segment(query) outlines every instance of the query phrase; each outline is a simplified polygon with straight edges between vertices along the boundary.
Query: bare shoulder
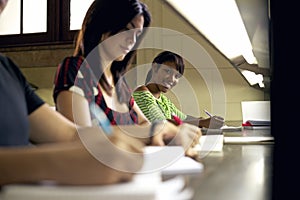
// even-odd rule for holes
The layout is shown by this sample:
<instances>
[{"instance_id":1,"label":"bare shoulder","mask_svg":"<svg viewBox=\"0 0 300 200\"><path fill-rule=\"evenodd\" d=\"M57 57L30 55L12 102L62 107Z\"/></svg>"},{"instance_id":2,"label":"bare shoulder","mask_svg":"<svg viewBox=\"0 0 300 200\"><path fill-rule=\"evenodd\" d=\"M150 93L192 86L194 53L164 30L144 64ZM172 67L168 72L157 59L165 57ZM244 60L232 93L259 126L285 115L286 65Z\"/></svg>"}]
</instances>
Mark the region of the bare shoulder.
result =
<instances>
[{"instance_id":1,"label":"bare shoulder","mask_svg":"<svg viewBox=\"0 0 300 200\"><path fill-rule=\"evenodd\" d=\"M147 87L144 85L140 85L142 86L138 86L134 91L134 92L141 91L149 91Z\"/></svg>"}]
</instances>

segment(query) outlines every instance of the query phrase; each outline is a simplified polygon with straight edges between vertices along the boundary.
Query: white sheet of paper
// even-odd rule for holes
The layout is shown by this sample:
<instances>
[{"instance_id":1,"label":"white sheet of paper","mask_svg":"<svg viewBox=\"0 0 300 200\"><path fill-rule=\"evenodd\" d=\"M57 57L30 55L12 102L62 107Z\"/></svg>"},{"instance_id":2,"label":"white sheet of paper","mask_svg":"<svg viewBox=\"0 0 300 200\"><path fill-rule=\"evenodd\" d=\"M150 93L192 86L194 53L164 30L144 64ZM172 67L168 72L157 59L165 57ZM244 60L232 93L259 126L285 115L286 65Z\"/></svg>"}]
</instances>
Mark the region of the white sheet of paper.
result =
<instances>
[{"instance_id":1,"label":"white sheet of paper","mask_svg":"<svg viewBox=\"0 0 300 200\"><path fill-rule=\"evenodd\" d=\"M204 168L203 164L189 157L185 156L183 147L179 146L165 146L161 147L157 146L149 146L145 148L144 166L141 171L152 172L159 171L163 175L178 175L200 173L202 172Z\"/></svg>"},{"instance_id":2,"label":"white sheet of paper","mask_svg":"<svg viewBox=\"0 0 300 200\"><path fill-rule=\"evenodd\" d=\"M223 142L224 137L223 134L218 134L220 135L202 135L199 140L199 144L198 144L193 148L196 150L202 152L219 152L223 151L223 146L224 140Z\"/></svg>"}]
</instances>

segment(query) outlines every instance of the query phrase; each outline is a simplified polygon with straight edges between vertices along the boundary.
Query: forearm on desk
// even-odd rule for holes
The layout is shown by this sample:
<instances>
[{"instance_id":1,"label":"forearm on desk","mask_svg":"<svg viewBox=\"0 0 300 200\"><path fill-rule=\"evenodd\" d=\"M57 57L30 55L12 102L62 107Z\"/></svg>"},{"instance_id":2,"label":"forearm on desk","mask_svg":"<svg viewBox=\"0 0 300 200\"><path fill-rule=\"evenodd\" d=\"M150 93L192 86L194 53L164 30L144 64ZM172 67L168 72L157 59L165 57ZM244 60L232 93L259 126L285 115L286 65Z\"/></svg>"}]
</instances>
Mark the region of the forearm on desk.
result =
<instances>
[{"instance_id":1,"label":"forearm on desk","mask_svg":"<svg viewBox=\"0 0 300 200\"><path fill-rule=\"evenodd\" d=\"M132 178L133 174L126 172L118 171L102 163L90 154L81 142L77 141L73 142L46 145L31 147L7 149L0 149L0 185L24 183L38 183L42 181L53 181L58 184L79 185L94 185L109 184L129 180ZM140 167L140 161L136 160L131 160L126 158L114 157L114 154L109 154L106 156L110 156L110 160L117 162L121 165L127 166L130 165L135 169ZM104 142L100 147L106 148Z\"/></svg>"},{"instance_id":2,"label":"forearm on desk","mask_svg":"<svg viewBox=\"0 0 300 200\"><path fill-rule=\"evenodd\" d=\"M0 185L12 183L25 183L36 182L43 179L47 178L46 172L51 171L48 160L49 158L49 150L35 147L31 147L29 148L17 148L19 149L14 148L0 149Z\"/></svg>"}]
</instances>

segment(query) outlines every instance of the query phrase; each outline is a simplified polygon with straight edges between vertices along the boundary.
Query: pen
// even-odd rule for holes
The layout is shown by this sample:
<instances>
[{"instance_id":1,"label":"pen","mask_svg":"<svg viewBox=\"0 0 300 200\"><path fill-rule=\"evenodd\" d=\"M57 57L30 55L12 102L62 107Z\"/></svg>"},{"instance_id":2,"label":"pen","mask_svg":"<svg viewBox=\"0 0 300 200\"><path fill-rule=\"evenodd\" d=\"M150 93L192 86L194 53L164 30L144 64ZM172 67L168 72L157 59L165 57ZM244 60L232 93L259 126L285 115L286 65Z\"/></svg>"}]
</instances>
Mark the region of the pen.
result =
<instances>
[{"instance_id":1,"label":"pen","mask_svg":"<svg viewBox=\"0 0 300 200\"><path fill-rule=\"evenodd\" d=\"M181 125L183 123L181 119L173 113L172 112L172 116L173 120L178 124L176 125Z\"/></svg>"},{"instance_id":2,"label":"pen","mask_svg":"<svg viewBox=\"0 0 300 200\"><path fill-rule=\"evenodd\" d=\"M112 127L109 120L108 119L106 115L100 107L93 102L90 105L90 110L91 112L97 120L98 123L106 134L109 135L113 134L112 133Z\"/></svg>"},{"instance_id":3,"label":"pen","mask_svg":"<svg viewBox=\"0 0 300 200\"><path fill-rule=\"evenodd\" d=\"M212 117L212 114L208 112L208 111L204 109L204 112L210 117Z\"/></svg>"}]
</instances>

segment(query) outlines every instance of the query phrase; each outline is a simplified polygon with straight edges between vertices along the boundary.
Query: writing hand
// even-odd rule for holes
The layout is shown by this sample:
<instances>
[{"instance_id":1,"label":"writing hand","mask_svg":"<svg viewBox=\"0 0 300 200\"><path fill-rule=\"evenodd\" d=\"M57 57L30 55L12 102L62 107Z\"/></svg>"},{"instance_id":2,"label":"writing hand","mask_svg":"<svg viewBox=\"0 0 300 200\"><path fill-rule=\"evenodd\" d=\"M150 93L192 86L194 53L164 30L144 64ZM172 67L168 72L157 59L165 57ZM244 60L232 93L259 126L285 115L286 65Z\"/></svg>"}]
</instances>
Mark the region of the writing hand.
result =
<instances>
[{"instance_id":1,"label":"writing hand","mask_svg":"<svg viewBox=\"0 0 300 200\"><path fill-rule=\"evenodd\" d=\"M209 128L212 129L217 129L221 128L224 124L224 118L223 118L219 116L212 116L212 117L204 119L203 118L199 118L199 127Z\"/></svg>"}]
</instances>

